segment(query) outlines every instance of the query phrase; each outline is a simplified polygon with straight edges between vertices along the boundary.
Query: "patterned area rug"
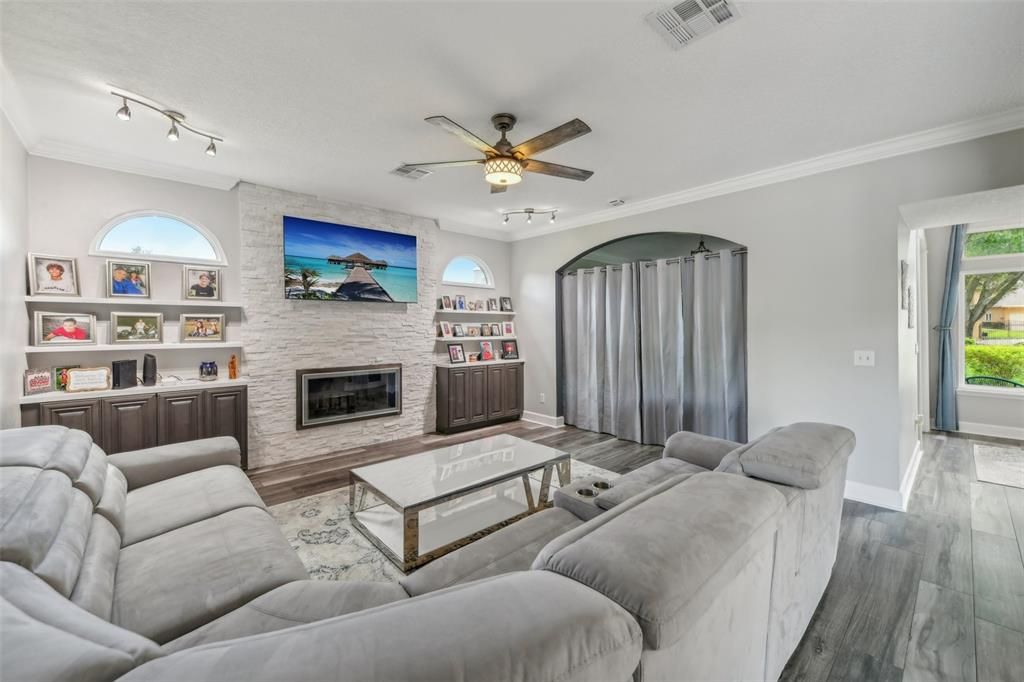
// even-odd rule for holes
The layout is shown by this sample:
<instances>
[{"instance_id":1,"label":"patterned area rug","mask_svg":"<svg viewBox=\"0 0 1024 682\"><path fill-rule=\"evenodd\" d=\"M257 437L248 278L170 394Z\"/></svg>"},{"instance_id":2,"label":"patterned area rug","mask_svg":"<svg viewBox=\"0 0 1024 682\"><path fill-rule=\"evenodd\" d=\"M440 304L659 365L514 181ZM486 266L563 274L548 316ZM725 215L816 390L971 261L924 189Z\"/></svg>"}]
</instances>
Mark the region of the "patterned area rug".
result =
<instances>
[{"instance_id":1,"label":"patterned area rug","mask_svg":"<svg viewBox=\"0 0 1024 682\"><path fill-rule=\"evenodd\" d=\"M269 508L288 540L299 556L312 578L324 580L360 580L396 582L404 575L357 530L350 525L348 517L349 491L346 487L273 506ZM619 475L611 471L574 460L572 464L572 481L590 477L613 479Z\"/></svg>"},{"instance_id":2,"label":"patterned area rug","mask_svg":"<svg viewBox=\"0 0 1024 682\"><path fill-rule=\"evenodd\" d=\"M1009 446L986 445L975 443L973 447L978 480L1003 485L1024 488L1024 448Z\"/></svg>"}]
</instances>

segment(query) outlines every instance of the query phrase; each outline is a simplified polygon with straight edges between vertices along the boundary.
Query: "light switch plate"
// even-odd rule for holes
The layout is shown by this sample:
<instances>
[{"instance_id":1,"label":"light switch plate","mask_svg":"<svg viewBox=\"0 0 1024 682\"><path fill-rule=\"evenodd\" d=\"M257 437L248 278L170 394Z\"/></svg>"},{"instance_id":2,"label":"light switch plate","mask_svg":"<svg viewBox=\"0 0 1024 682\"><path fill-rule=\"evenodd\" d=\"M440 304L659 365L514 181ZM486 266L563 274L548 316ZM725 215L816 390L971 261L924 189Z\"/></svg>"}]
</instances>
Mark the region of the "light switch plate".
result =
<instances>
[{"instance_id":1,"label":"light switch plate","mask_svg":"<svg viewBox=\"0 0 1024 682\"><path fill-rule=\"evenodd\" d=\"M875 366L875 355L873 350L854 350L854 360L853 364L856 366Z\"/></svg>"}]
</instances>

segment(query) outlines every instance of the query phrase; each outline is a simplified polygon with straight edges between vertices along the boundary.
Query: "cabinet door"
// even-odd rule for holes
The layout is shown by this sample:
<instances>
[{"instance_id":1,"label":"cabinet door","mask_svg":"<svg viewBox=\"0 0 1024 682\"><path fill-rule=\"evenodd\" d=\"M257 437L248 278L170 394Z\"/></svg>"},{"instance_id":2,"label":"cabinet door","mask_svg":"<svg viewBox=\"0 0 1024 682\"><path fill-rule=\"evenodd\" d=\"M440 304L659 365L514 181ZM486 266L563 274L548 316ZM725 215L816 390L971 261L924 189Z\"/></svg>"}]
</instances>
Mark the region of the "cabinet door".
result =
<instances>
[{"instance_id":1,"label":"cabinet door","mask_svg":"<svg viewBox=\"0 0 1024 682\"><path fill-rule=\"evenodd\" d=\"M156 446L157 439L156 397L152 395L108 398L102 400L103 425L105 437L105 450L110 454L141 449Z\"/></svg>"},{"instance_id":2,"label":"cabinet door","mask_svg":"<svg viewBox=\"0 0 1024 682\"><path fill-rule=\"evenodd\" d=\"M210 389L206 391L206 396L204 437L230 436L236 439L239 443L242 460L242 469L247 468L247 394L245 386L228 388Z\"/></svg>"},{"instance_id":3,"label":"cabinet door","mask_svg":"<svg viewBox=\"0 0 1024 682\"><path fill-rule=\"evenodd\" d=\"M511 364L503 367L504 380L503 389L503 398L505 415L509 416L521 414L523 409L523 364Z\"/></svg>"},{"instance_id":4,"label":"cabinet door","mask_svg":"<svg viewBox=\"0 0 1024 682\"><path fill-rule=\"evenodd\" d=\"M40 423L44 425L58 425L87 432L100 447L104 447L104 439L102 431L101 403L98 399L91 400L76 400L51 403L45 403L40 406Z\"/></svg>"},{"instance_id":5,"label":"cabinet door","mask_svg":"<svg viewBox=\"0 0 1024 682\"><path fill-rule=\"evenodd\" d=\"M502 366L488 366L487 414L489 418L498 418L504 416L506 412L504 402L505 368Z\"/></svg>"},{"instance_id":6,"label":"cabinet door","mask_svg":"<svg viewBox=\"0 0 1024 682\"><path fill-rule=\"evenodd\" d=\"M468 389L468 410L470 423L488 420L487 399L487 392L488 378L487 367L474 367L469 370Z\"/></svg>"},{"instance_id":7,"label":"cabinet door","mask_svg":"<svg viewBox=\"0 0 1024 682\"><path fill-rule=\"evenodd\" d=\"M469 372L467 368L448 369L448 393L447 397L448 409L447 427L455 427L469 422Z\"/></svg>"},{"instance_id":8,"label":"cabinet door","mask_svg":"<svg viewBox=\"0 0 1024 682\"><path fill-rule=\"evenodd\" d=\"M163 445L199 439L203 437L204 427L203 390L158 394L157 420L158 444Z\"/></svg>"}]
</instances>

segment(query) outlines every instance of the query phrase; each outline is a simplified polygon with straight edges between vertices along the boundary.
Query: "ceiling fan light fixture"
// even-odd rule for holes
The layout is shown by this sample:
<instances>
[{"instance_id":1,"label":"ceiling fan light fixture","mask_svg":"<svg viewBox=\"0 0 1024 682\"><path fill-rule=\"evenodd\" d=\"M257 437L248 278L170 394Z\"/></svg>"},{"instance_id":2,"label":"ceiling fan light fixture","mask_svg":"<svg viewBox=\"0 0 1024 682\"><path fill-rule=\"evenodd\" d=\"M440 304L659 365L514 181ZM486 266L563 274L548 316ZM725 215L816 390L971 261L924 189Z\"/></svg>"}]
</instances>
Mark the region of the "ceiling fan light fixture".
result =
<instances>
[{"instance_id":1,"label":"ceiling fan light fixture","mask_svg":"<svg viewBox=\"0 0 1024 682\"><path fill-rule=\"evenodd\" d=\"M522 179L523 167L521 162L513 156L495 156L486 160L484 164L485 180L492 185L510 185L519 183Z\"/></svg>"}]
</instances>

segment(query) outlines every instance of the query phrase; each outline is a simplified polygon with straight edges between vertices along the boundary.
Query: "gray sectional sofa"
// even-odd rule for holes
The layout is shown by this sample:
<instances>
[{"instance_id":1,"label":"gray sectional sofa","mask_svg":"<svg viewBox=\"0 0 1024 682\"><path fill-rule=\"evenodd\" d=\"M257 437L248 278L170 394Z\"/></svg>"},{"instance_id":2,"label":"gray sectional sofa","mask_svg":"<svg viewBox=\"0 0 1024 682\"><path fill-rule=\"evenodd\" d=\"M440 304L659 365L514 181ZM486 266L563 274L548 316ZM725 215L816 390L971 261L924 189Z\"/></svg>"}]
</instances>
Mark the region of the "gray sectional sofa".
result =
<instances>
[{"instance_id":1,"label":"gray sectional sofa","mask_svg":"<svg viewBox=\"0 0 1024 682\"><path fill-rule=\"evenodd\" d=\"M685 433L672 436L663 459L624 477L583 507L565 490L558 504L442 558L405 578L402 584L311 581L239 466L237 443L221 437L107 457L83 432L48 426L0 431L0 676L5 680L592 680L775 679L799 640L827 582L835 556L847 457L853 446L852 432L828 425L796 423L744 446Z\"/></svg>"}]
</instances>

